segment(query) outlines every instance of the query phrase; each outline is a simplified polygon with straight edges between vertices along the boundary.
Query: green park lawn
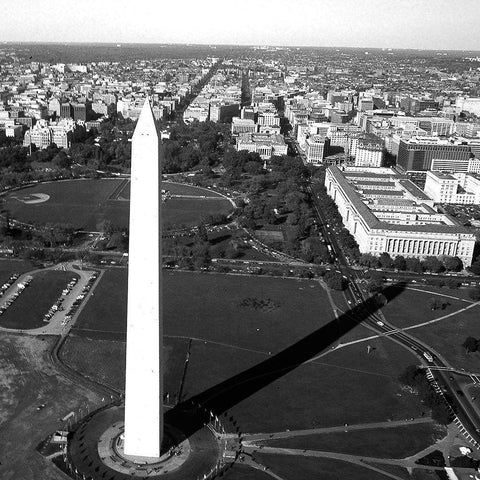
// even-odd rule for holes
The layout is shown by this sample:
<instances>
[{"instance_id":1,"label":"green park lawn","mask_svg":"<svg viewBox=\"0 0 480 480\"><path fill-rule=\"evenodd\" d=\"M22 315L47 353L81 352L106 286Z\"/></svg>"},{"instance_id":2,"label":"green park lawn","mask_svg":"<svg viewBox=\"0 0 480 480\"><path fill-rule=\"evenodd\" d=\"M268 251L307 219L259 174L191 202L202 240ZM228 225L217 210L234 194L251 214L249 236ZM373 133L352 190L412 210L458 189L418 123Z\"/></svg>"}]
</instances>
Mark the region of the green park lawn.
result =
<instances>
[{"instance_id":1,"label":"green park lawn","mask_svg":"<svg viewBox=\"0 0 480 480\"><path fill-rule=\"evenodd\" d=\"M125 343L121 341L93 339L81 336L71 335L67 339L60 353L63 360L74 369L95 380L123 391L125 386L125 366L126 356ZM188 339L174 339L164 338L164 391L170 393L171 399L177 398L179 392L182 375L187 352Z\"/></svg>"},{"instance_id":2,"label":"green park lawn","mask_svg":"<svg viewBox=\"0 0 480 480\"><path fill-rule=\"evenodd\" d=\"M341 480L345 479L366 480L385 480L389 478L368 468L341 461L325 458L310 458L298 456L257 453L254 456L256 461L269 468L271 472L284 479L321 480Z\"/></svg>"},{"instance_id":3,"label":"green park lawn","mask_svg":"<svg viewBox=\"0 0 480 480\"><path fill-rule=\"evenodd\" d=\"M128 223L129 203L116 199L129 197L127 184L120 192L116 192L126 180L123 179L83 179L79 180L58 181L40 184L5 194L6 201L5 208L9 210L13 218L23 222L32 223L70 223L77 229L92 231L101 231L106 220L121 227L126 227ZM164 204L163 221L165 225L193 225L199 223L202 218L208 215L219 213L229 213L232 208L228 200L219 198L219 200L210 200L179 198L170 199ZM206 197L219 196L214 193L191 186L176 185L171 188L178 194L206 196ZM51 196L46 202L35 204L25 204L20 200L24 197L35 193L42 193Z\"/></svg>"},{"instance_id":4,"label":"green park lawn","mask_svg":"<svg viewBox=\"0 0 480 480\"><path fill-rule=\"evenodd\" d=\"M164 342L167 348L166 391L178 393L185 354L185 341L192 339L190 359L183 387L183 399L191 398L257 365L296 343L332 320L333 316L325 292L317 282L272 278L172 272L164 273L165 331ZM388 340L376 339L370 342L371 353L367 355L367 345L362 343L331 351L319 338L318 353L326 348L329 354L291 371L300 352L294 351L284 364L285 370L279 375L257 385L257 377L248 378L245 386L252 389L246 397L232 401L228 394L235 391L234 385L228 383L221 396L215 390L212 398L220 399L220 409L229 411L238 419L244 431L273 431L284 429L309 428L419 416L422 411L417 399L401 390L396 378L406 366L417 361L410 353ZM101 343L105 340L124 339L126 308L126 269L112 269L106 271L90 300L82 311L73 331L75 335L67 343L63 356L68 363L119 388L123 385L124 355L120 352L125 345L121 342ZM113 349L115 353L107 353L108 358L116 358L116 366L108 366L103 355Z\"/></svg>"},{"instance_id":5,"label":"green park lawn","mask_svg":"<svg viewBox=\"0 0 480 480\"><path fill-rule=\"evenodd\" d=\"M400 294L392 299L386 306L382 307L382 311L389 322L395 326L400 327L406 327L419 324L451 313L461 309L468 305L469 303L459 300L410 289L404 289ZM432 310L428 303L431 298L443 299L450 303L443 309ZM454 297L458 294L458 290L442 289L434 289L430 288L429 290Z\"/></svg>"},{"instance_id":6,"label":"green park lawn","mask_svg":"<svg viewBox=\"0 0 480 480\"><path fill-rule=\"evenodd\" d=\"M271 480L272 477L267 473L261 471L257 469L252 468L239 462L235 462L227 471L223 476L228 480Z\"/></svg>"},{"instance_id":7,"label":"green park lawn","mask_svg":"<svg viewBox=\"0 0 480 480\"><path fill-rule=\"evenodd\" d=\"M21 260L4 259L0 259L0 286L4 283L9 279L12 274L17 273L22 274L29 271L36 269L30 262Z\"/></svg>"},{"instance_id":8,"label":"green park lawn","mask_svg":"<svg viewBox=\"0 0 480 480\"><path fill-rule=\"evenodd\" d=\"M428 447L446 435L446 430L431 423L415 424L397 427L358 431L348 431L336 433L319 434L268 440L261 442L268 447L276 447L294 449L306 449L382 458L403 458L411 456Z\"/></svg>"},{"instance_id":9,"label":"green park lawn","mask_svg":"<svg viewBox=\"0 0 480 480\"><path fill-rule=\"evenodd\" d=\"M105 220L104 211L105 204L112 193L121 183L123 179L85 180L77 180L59 181L40 184L27 188L12 192L6 195L6 207L14 218L24 222L47 223L72 223L74 227L89 230L98 230L101 226L101 222ZM28 195L33 193L43 193L49 195L50 199L44 203L34 204L25 204L18 200L24 195Z\"/></svg>"},{"instance_id":10,"label":"green park lawn","mask_svg":"<svg viewBox=\"0 0 480 480\"><path fill-rule=\"evenodd\" d=\"M467 337L471 336L480 340L480 306L476 306L468 310L459 314L430 325L410 330L410 333L429 345L437 351L455 368L463 368L469 371L478 372L480 369L480 352L467 353L462 345Z\"/></svg>"},{"instance_id":11,"label":"green park lawn","mask_svg":"<svg viewBox=\"0 0 480 480\"><path fill-rule=\"evenodd\" d=\"M208 189L201 188L191 185L182 184L165 181L161 181L161 188L168 191L171 195L190 195L210 197L222 197L215 192ZM130 199L130 182L125 184L125 185L118 194L118 197L124 199Z\"/></svg>"},{"instance_id":12,"label":"green park lawn","mask_svg":"<svg viewBox=\"0 0 480 480\"><path fill-rule=\"evenodd\" d=\"M163 271L164 324L165 336L185 336L230 344L263 352L277 351L302 338L334 318L324 291L317 282L311 281L264 277L231 276L216 274L207 274ZM127 270L118 268L106 271L95 290L95 294L84 307L75 326L75 330L86 330L85 334L97 336L100 331L123 333L126 329L126 310ZM253 305L241 305L250 300L259 302L258 308Z\"/></svg>"},{"instance_id":13,"label":"green park lawn","mask_svg":"<svg viewBox=\"0 0 480 480\"><path fill-rule=\"evenodd\" d=\"M7 328L24 329L31 329L40 327L44 325L43 318L50 308L61 294L62 291L73 277L78 278L77 274L70 272L50 270L36 272L33 276L33 281L5 311L0 318L0 326Z\"/></svg>"}]
</instances>

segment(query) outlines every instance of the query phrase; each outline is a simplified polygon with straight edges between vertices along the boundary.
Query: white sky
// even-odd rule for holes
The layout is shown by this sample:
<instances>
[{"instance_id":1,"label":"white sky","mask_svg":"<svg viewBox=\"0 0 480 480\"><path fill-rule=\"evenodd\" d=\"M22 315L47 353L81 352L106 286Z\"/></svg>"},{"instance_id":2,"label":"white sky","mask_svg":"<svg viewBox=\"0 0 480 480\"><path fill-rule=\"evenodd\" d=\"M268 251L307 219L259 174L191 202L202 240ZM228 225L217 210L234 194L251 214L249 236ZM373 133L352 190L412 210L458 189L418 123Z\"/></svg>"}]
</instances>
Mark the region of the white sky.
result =
<instances>
[{"instance_id":1,"label":"white sky","mask_svg":"<svg viewBox=\"0 0 480 480\"><path fill-rule=\"evenodd\" d=\"M22 0L0 0L0 41L15 41L147 43L198 43L264 45L335 46L480 50L480 0Z\"/></svg>"}]
</instances>

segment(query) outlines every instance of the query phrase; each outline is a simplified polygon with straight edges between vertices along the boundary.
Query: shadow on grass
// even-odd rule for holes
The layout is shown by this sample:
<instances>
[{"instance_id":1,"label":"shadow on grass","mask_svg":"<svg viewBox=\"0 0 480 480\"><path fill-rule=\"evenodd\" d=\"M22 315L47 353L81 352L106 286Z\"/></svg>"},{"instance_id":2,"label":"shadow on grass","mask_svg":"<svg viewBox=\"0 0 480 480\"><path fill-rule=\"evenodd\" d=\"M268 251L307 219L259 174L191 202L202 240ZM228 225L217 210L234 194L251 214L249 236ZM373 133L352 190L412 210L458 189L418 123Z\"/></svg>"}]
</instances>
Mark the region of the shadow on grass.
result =
<instances>
[{"instance_id":1,"label":"shadow on grass","mask_svg":"<svg viewBox=\"0 0 480 480\"><path fill-rule=\"evenodd\" d=\"M258 364L178 404L165 414L165 422L179 424L180 417L197 406L201 406L216 415L220 415L273 382L287 374L330 347L344 335L348 333L380 308L374 298L369 298L361 304L356 306L289 347ZM209 421L209 417L206 413L202 413L203 409L198 409L195 415L187 415L182 429L188 437ZM384 289L380 292L389 302L404 290L404 284L395 284Z\"/></svg>"}]
</instances>

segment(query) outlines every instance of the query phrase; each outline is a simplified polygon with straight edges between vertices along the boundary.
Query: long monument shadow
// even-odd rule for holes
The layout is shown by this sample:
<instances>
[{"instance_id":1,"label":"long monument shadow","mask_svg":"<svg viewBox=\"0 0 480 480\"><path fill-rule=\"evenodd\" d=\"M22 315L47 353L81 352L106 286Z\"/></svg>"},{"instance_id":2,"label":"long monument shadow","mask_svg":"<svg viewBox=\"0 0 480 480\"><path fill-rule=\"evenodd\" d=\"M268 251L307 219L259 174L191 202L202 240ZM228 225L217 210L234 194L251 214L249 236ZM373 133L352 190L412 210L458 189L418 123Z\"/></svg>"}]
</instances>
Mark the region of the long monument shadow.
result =
<instances>
[{"instance_id":1,"label":"long monument shadow","mask_svg":"<svg viewBox=\"0 0 480 480\"><path fill-rule=\"evenodd\" d=\"M378 300L370 298L361 303L302 339L264 361L178 404L165 414L165 422L179 424L180 418L188 411L192 412L192 407L199 405L218 416L225 412L273 382L287 374L332 346L339 339L357 326L380 308ZM194 415L187 415L181 429L189 437L209 421L209 415L203 414L199 408ZM389 302L404 290L404 284L395 284L384 289L380 292Z\"/></svg>"}]
</instances>

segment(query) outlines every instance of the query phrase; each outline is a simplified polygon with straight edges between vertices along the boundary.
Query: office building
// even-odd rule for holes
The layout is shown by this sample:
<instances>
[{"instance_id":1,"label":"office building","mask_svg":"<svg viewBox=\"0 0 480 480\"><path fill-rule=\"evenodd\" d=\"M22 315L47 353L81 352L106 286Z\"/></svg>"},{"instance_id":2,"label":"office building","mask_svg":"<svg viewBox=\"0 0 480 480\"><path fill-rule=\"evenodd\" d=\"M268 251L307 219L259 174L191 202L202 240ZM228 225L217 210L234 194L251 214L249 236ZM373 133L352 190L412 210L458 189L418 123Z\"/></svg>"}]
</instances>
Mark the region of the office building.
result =
<instances>
[{"instance_id":1,"label":"office building","mask_svg":"<svg viewBox=\"0 0 480 480\"><path fill-rule=\"evenodd\" d=\"M357 139L355 151L352 155L355 155L355 166L380 167L383 165L384 155L384 143L379 137L369 134Z\"/></svg>"},{"instance_id":2,"label":"office building","mask_svg":"<svg viewBox=\"0 0 480 480\"><path fill-rule=\"evenodd\" d=\"M321 135L313 135L306 139L306 145L305 150L307 163L318 165L322 164L325 157L328 153L328 149L329 141L328 137Z\"/></svg>"},{"instance_id":3,"label":"office building","mask_svg":"<svg viewBox=\"0 0 480 480\"><path fill-rule=\"evenodd\" d=\"M428 171L426 177L426 181L424 189L425 193L433 200L437 203L454 204L480 204L480 181L477 177L463 173L456 173L452 174L435 171Z\"/></svg>"},{"instance_id":4,"label":"office building","mask_svg":"<svg viewBox=\"0 0 480 480\"><path fill-rule=\"evenodd\" d=\"M239 135L236 141L236 150L238 151L245 150L258 153L262 159L267 160L271 158L271 156L276 156L287 155L287 145L284 140L283 136L275 134L253 133L244 133Z\"/></svg>"},{"instance_id":5,"label":"office building","mask_svg":"<svg viewBox=\"0 0 480 480\"><path fill-rule=\"evenodd\" d=\"M398 150L397 164L406 171L423 171L432 169L432 159L453 160L467 160L472 156L470 146L458 141L452 140L442 139L438 137L413 137L410 139L400 139Z\"/></svg>"},{"instance_id":6,"label":"office building","mask_svg":"<svg viewBox=\"0 0 480 480\"><path fill-rule=\"evenodd\" d=\"M337 166L329 166L326 172L325 185L327 192L336 204L345 226L355 239L361 252L377 255L387 251L392 257L400 255L422 259L428 256L458 256L466 267L471 265L476 236L448 215L439 213L434 207L434 203L427 195L408 179L391 169L383 168L346 167L341 171Z\"/></svg>"}]
</instances>

